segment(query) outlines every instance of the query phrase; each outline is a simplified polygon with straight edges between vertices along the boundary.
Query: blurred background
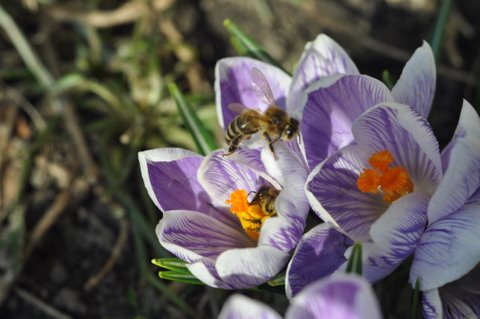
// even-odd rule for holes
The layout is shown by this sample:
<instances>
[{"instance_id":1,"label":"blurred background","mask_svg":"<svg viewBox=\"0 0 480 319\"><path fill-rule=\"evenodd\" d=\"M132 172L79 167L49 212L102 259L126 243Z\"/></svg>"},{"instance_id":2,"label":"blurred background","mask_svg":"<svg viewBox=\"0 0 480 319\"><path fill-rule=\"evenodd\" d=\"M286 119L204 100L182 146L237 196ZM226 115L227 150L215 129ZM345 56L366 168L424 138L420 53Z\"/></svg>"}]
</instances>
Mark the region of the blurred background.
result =
<instances>
[{"instance_id":1,"label":"blurred background","mask_svg":"<svg viewBox=\"0 0 480 319\"><path fill-rule=\"evenodd\" d=\"M171 145L196 150L195 143L185 127L167 88L170 81L177 84L219 145L223 145L223 133L218 129L212 87L215 63L220 58L236 55L223 24L224 19L230 19L260 43L289 71L293 69L306 43L321 33L327 33L349 52L361 72L380 78L386 69L394 79L399 77L403 65L423 40L432 41L438 23L442 0L246 0L84 0L2 0L0 4L0 318L215 318L231 292L162 280L157 277L158 268L149 263L152 258L170 256L158 244L153 228L162 216L145 193L137 161L137 151ZM436 95L430 119L442 147L448 142L456 125L463 97L476 107L480 105L480 41L480 1L465 0L454 3L441 23L443 38L438 44L438 78ZM283 311L288 303L283 295L254 291L241 291ZM390 303L398 318L404 315Z\"/></svg>"}]
</instances>

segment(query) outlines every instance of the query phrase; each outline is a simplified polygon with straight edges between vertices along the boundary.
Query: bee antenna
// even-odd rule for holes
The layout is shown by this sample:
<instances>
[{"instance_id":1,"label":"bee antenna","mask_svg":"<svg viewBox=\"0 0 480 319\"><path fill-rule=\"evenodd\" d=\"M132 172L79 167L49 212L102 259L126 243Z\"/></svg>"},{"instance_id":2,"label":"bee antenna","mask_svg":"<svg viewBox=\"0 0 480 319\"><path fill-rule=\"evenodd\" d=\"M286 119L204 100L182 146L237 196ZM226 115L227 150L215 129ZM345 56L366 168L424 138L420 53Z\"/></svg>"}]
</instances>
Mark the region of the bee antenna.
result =
<instances>
[{"instance_id":1,"label":"bee antenna","mask_svg":"<svg viewBox=\"0 0 480 319\"><path fill-rule=\"evenodd\" d=\"M256 191L253 191L253 190L249 192L248 195L249 197L252 193L256 194Z\"/></svg>"}]
</instances>

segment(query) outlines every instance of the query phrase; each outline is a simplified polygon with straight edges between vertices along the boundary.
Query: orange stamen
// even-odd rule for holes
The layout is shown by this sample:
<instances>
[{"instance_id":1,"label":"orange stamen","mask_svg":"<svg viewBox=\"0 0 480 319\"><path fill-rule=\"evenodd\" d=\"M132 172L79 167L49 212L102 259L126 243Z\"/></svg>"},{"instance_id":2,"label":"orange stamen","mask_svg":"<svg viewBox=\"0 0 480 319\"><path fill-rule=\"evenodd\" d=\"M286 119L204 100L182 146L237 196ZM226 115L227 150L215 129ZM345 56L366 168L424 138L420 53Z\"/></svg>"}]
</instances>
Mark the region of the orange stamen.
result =
<instances>
[{"instance_id":1,"label":"orange stamen","mask_svg":"<svg viewBox=\"0 0 480 319\"><path fill-rule=\"evenodd\" d=\"M390 203L401 197L413 191L413 184L406 169L400 166L389 167L395 161L392 155L389 151L385 150L373 154L369 159L369 162L372 168L365 168L358 178L357 181L357 185L360 191L364 192L375 193L380 192L384 194L384 200Z\"/></svg>"},{"instance_id":2,"label":"orange stamen","mask_svg":"<svg viewBox=\"0 0 480 319\"><path fill-rule=\"evenodd\" d=\"M238 189L233 191L229 199L226 200L226 204L228 204L231 206L230 210L233 214L237 216L246 234L253 240L257 241L259 237L261 226L269 217L258 204L250 205L248 199L247 191L242 189Z\"/></svg>"}]
</instances>

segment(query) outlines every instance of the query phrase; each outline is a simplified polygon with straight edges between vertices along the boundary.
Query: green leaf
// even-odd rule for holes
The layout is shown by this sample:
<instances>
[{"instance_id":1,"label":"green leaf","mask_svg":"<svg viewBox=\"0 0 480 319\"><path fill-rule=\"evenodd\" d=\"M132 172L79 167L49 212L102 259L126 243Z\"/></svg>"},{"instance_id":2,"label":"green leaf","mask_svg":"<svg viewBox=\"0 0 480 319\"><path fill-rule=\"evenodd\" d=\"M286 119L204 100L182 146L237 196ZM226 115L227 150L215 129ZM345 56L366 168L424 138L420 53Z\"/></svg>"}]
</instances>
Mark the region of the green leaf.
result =
<instances>
[{"instance_id":1,"label":"green leaf","mask_svg":"<svg viewBox=\"0 0 480 319\"><path fill-rule=\"evenodd\" d=\"M191 273L186 266L186 264L183 260L176 258L173 257L169 258L159 258L153 259L151 260L152 264L153 264L159 267L163 268L180 273L190 274L191 276Z\"/></svg>"},{"instance_id":2,"label":"green leaf","mask_svg":"<svg viewBox=\"0 0 480 319\"><path fill-rule=\"evenodd\" d=\"M346 272L349 273L355 273L359 275L363 274L362 273L362 246L360 242L356 242L353 247L352 252L352 253L348 262Z\"/></svg>"},{"instance_id":3,"label":"green leaf","mask_svg":"<svg viewBox=\"0 0 480 319\"><path fill-rule=\"evenodd\" d=\"M285 281L286 273L281 273L274 278L267 282L268 285L273 287L285 285Z\"/></svg>"},{"instance_id":4,"label":"green leaf","mask_svg":"<svg viewBox=\"0 0 480 319\"><path fill-rule=\"evenodd\" d=\"M199 119L195 111L185 98L178 88L175 83L169 83L168 87L171 95L175 101L180 113L196 144L200 153L204 155L209 153L218 148L212 136L207 130Z\"/></svg>"},{"instance_id":5,"label":"green leaf","mask_svg":"<svg viewBox=\"0 0 480 319\"><path fill-rule=\"evenodd\" d=\"M258 60L260 60L276 66L285 71L280 64L274 58L269 55L265 49L254 40L248 36L235 24L230 20L226 19L223 24L232 37L231 41L232 44L239 54L249 56Z\"/></svg>"},{"instance_id":6,"label":"green leaf","mask_svg":"<svg viewBox=\"0 0 480 319\"><path fill-rule=\"evenodd\" d=\"M163 279L179 282L196 285L204 285L204 283L203 283L194 276L191 274L187 274L169 270L170 271L160 271L158 274L159 277Z\"/></svg>"},{"instance_id":7,"label":"green leaf","mask_svg":"<svg viewBox=\"0 0 480 319\"><path fill-rule=\"evenodd\" d=\"M382 82L391 90L394 86L396 82L396 81L389 71L388 70L384 70L382 73Z\"/></svg>"},{"instance_id":8,"label":"green leaf","mask_svg":"<svg viewBox=\"0 0 480 319\"><path fill-rule=\"evenodd\" d=\"M412 306L412 314L411 318L414 319L418 318L419 307L420 291L420 281L418 277L415 284L415 288L413 293Z\"/></svg>"},{"instance_id":9,"label":"green leaf","mask_svg":"<svg viewBox=\"0 0 480 319\"><path fill-rule=\"evenodd\" d=\"M435 59L438 63L440 57L441 45L446 24L448 20L448 17L452 7L453 0L442 0L440 10L434 28L432 37L430 42Z\"/></svg>"}]
</instances>

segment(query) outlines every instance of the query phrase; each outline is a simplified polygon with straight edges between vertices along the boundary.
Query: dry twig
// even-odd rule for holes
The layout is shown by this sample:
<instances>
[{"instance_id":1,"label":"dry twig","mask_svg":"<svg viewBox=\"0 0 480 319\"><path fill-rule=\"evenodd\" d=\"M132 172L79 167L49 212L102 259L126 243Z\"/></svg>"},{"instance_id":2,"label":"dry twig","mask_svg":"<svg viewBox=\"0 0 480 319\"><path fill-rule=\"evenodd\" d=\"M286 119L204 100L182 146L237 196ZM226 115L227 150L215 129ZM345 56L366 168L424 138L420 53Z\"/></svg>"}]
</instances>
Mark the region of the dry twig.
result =
<instances>
[{"instance_id":1,"label":"dry twig","mask_svg":"<svg viewBox=\"0 0 480 319\"><path fill-rule=\"evenodd\" d=\"M52 306L43 301L34 295L23 289L16 286L13 290L20 298L31 304L46 314L50 317L56 319L73 319L73 318L63 313Z\"/></svg>"}]
</instances>

